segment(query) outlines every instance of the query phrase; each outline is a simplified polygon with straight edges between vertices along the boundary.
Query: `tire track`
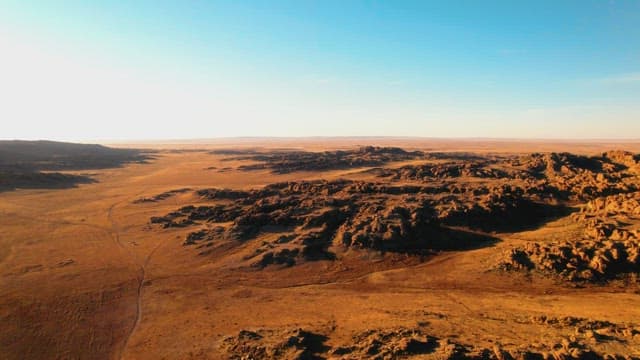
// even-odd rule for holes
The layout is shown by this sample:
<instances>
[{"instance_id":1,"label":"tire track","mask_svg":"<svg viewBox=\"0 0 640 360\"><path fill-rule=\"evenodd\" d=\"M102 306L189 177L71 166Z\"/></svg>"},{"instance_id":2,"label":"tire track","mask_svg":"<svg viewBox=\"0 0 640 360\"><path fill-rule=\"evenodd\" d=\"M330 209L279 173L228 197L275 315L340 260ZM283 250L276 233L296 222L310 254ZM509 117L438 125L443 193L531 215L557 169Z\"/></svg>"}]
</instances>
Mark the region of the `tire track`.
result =
<instances>
[{"instance_id":1,"label":"tire track","mask_svg":"<svg viewBox=\"0 0 640 360\"><path fill-rule=\"evenodd\" d=\"M139 274L137 278L138 283L136 290L136 313L135 320L132 326L129 330L122 344L115 354L114 359L122 359L127 348L131 338L138 328L142 317L142 301L144 284L146 280L147 273L146 269L152 257L164 242L159 242L145 257L141 264L136 253L130 252L126 252L130 258L130 259L138 268ZM120 204L129 201L130 197L128 199L114 203L109 207L107 215L109 221L112 227L112 237L117 246L123 250L127 250L126 246L122 243L119 228L113 217L114 209ZM134 196L134 198L138 197L142 192Z\"/></svg>"}]
</instances>

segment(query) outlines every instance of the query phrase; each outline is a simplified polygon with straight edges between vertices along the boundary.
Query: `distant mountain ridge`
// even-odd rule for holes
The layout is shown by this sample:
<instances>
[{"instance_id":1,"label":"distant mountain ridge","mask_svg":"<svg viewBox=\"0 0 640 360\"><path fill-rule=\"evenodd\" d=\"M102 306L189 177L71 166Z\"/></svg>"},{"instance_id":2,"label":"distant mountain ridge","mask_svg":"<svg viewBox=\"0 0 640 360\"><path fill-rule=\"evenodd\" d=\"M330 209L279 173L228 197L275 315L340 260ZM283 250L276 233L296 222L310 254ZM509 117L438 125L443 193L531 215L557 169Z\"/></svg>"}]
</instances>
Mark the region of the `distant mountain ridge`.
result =
<instances>
[{"instance_id":1,"label":"distant mountain ridge","mask_svg":"<svg viewBox=\"0 0 640 360\"><path fill-rule=\"evenodd\" d=\"M11 140L9 141L0 141L0 168L7 168L35 170L78 170L116 167L128 162L138 162L146 160L147 156L141 154L141 150L131 149L117 149L95 144L82 144L41 140L35 141Z\"/></svg>"},{"instance_id":2,"label":"distant mountain ridge","mask_svg":"<svg viewBox=\"0 0 640 360\"><path fill-rule=\"evenodd\" d=\"M116 149L96 144L82 144L42 140L36 141L14 140L0 141L0 191L12 190L19 188L66 188L76 186L77 184L95 182L88 176L46 172L41 171L56 171L85 170L118 167L126 163L139 162L144 162L149 159L148 152L143 153L136 149Z\"/></svg>"}]
</instances>

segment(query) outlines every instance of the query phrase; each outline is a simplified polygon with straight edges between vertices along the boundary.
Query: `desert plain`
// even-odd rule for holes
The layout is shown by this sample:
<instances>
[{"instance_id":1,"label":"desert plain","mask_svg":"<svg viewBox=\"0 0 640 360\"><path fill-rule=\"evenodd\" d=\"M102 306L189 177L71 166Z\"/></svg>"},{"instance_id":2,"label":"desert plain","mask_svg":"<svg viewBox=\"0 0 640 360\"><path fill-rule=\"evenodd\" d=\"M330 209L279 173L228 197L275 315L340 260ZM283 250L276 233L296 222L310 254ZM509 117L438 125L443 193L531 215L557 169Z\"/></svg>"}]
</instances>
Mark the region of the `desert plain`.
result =
<instances>
[{"instance_id":1,"label":"desert plain","mask_svg":"<svg viewBox=\"0 0 640 360\"><path fill-rule=\"evenodd\" d=\"M640 359L640 155L640 142L463 140L366 138L316 139L232 139L208 142L115 144L111 147L140 149L143 160L73 169L42 170L61 172L66 180L83 179L69 187L14 183L0 192L0 359L384 359L407 358L442 359Z\"/></svg>"}]
</instances>

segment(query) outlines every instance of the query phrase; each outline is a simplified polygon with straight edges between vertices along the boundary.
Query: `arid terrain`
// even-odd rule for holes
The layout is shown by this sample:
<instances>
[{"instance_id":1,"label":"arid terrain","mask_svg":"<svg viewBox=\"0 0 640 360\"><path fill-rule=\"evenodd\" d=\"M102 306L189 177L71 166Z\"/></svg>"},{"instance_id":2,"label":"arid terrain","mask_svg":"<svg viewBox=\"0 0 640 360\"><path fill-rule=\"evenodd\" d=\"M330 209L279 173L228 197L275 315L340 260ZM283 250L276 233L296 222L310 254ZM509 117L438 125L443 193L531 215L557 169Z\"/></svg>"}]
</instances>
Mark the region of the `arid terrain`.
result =
<instances>
[{"instance_id":1,"label":"arid terrain","mask_svg":"<svg viewBox=\"0 0 640 360\"><path fill-rule=\"evenodd\" d=\"M320 139L244 139L156 144L118 144L116 148L57 147L49 143L0 145L0 308L0 359L473 359L640 359L640 143L366 138Z\"/></svg>"}]
</instances>

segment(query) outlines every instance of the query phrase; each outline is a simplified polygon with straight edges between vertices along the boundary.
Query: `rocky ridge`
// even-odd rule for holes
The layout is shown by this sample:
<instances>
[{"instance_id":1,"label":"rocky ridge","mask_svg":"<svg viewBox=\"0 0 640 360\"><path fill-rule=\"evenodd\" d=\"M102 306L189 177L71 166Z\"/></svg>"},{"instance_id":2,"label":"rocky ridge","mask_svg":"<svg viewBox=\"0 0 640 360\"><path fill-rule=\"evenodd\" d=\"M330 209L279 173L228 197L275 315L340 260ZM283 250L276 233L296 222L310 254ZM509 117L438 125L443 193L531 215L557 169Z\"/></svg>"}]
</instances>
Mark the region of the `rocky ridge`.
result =
<instances>
[{"instance_id":1,"label":"rocky ridge","mask_svg":"<svg viewBox=\"0 0 640 360\"><path fill-rule=\"evenodd\" d=\"M620 151L607 152L597 156L587 156L564 153L533 154L510 156L407 152L401 149L368 147L348 152L325 152L343 160L354 154L388 157L392 155L402 157L423 156L429 163L377 170L380 181L346 180L317 180L274 183L259 189L243 190L210 188L197 190L195 194L208 204L185 206L164 216L151 218L151 222L167 228L178 227L196 228L187 235L183 244L201 249L222 241L247 241L260 238L262 242L244 259L261 269L271 265L291 266L303 261L334 259L336 254L350 250L369 249L423 255L437 251L478 247L493 242L501 232L512 233L535 228L546 221L568 215L576 205L581 209L570 218L585 230L582 237L561 242L533 242L511 249L498 265L500 269L550 272L572 281L602 281L638 272L638 177L640 167L637 155ZM289 160L309 157L318 160L318 153L306 153L301 157L287 157L278 152L261 159L267 164L284 164ZM267 156L252 151L249 156ZM286 162L268 162L279 157ZM297 167L290 164L289 170L296 171Z\"/></svg>"},{"instance_id":2,"label":"rocky ridge","mask_svg":"<svg viewBox=\"0 0 640 360\"><path fill-rule=\"evenodd\" d=\"M389 162L417 159L425 155L418 151L406 151L402 149L393 147L384 147L367 146L352 150L344 150L317 152L297 151L258 152L251 150L244 153L240 151L216 151L215 154L236 155L225 160L250 160L256 162L255 164L239 166L239 170L245 171L262 170L267 169L274 173L281 174L299 171L313 171L375 166L379 166Z\"/></svg>"},{"instance_id":3,"label":"rocky ridge","mask_svg":"<svg viewBox=\"0 0 640 360\"><path fill-rule=\"evenodd\" d=\"M499 344L489 347L467 344L455 339L432 337L424 327L409 328L405 327L371 329L353 334L348 342L330 347L326 343L330 336L301 329L285 330L258 329L254 331L242 330L235 336L226 337L219 348L232 359L308 359L328 357L334 359L387 359L410 358L416 356L428 359L512 359L516 360L541 359L640 359L636 356L598 352L598 344L605 342L636 342L640 340L640 332L633 327L577 318L551 318L542 316L529 319L533 325L545 327L576 327L575 335L561 337L556 340L519 346L504 346Z\"/></svg>"}]
</instances>

